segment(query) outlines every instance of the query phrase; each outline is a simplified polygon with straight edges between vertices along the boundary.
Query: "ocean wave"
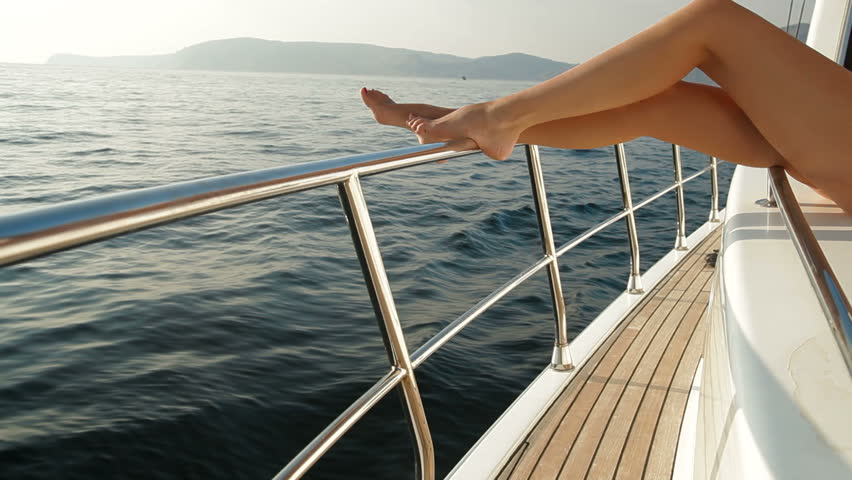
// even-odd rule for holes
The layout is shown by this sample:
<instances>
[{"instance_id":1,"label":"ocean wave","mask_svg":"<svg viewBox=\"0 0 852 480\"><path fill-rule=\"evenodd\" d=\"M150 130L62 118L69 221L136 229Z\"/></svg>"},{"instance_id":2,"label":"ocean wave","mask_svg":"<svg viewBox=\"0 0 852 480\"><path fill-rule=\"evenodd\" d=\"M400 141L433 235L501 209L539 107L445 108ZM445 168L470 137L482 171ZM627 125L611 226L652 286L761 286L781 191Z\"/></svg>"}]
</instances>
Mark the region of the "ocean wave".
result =
<instances>
[{"instance_id":1,"label":"ocean wave","mask_svg":"<svg viewBox=\"0 0 852 480\"><path fill-rule=\"evenodd\" d=\"M336 187L330 186L138 232L0 271L0 291L4 300L0 346L7 380L0 392L0 478L124 478L267 478L387 370L387 359ZM7 156L14 159L14 174L3 177L3 204L22 208L189 179L413 145L409 132L377 126L356 97L362 78L310 78L311 94L306 104L305 76L41 68L29 66L14 91L30 91L49 108L18 113L24 121L0 138ZM542 249L521 148L506 163L479 155L363 179L364 192L407 339L413 349L513 275L540 258ZM442 477L549 360L553 331L547 276L541 272L485 313L417 371L439 454L438 473ZM570 151L541 148L556 241L566 241L622 208L611 148ZM316 478L401 478L410 474L410 446L398 401L384 401L316 466ZM582 329L625 286L629 254L621 221L560 259L573 334ZM653 191L671 182L668 146L642 138L628 145L635 192ZM455 101L507 94L512 82L442 83L393 78L400 93ZM639 211L643 266L669 250L674 238L673 199L667 197L657 206ZM706 185L686 201L692 217L706 219ZM74 97L62 97L47 87L66 83L71 76L78 82ZM364 443L384 453L383 463L364 456ZM339 89L352 85L352 102L340 102ZM685 152L684 160L699 166L705 158ZM253 93L234 104L233 89ZM144 99L122 109L128 94ZM723 190L731 168L723 166Z\"/></svg>"},{"instance_id":2,"label":"ocean wave","mask_svg":"<svg viewBox=\"0 0 852 480\"><path fill-rule=\"evenodd\" d=\"M119 153L119 151L115 149L108 147L99 148L88 150L83 150L70 152L69 154L73 156L80 156L103 155L107 155L112 154Z\"/></svg>"}]
</instances>

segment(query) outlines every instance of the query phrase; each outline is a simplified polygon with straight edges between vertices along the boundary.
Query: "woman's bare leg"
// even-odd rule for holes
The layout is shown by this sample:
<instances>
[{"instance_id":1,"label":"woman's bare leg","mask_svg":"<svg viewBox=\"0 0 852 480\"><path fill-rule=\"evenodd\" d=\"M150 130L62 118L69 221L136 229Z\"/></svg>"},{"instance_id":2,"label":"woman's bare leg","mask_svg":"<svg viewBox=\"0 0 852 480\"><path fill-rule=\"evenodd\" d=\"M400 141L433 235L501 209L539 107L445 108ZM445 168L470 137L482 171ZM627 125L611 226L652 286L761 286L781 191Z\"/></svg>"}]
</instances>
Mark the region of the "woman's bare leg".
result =
<instances>
[{"instance_id":1,"label":"woman's bare leg","mask_svg":"<svg viewBox=\"0 0 852 480\"><path fill-rule=\"evenodd\" d=\"M632 140L641 136L649 136L707 153L720 158L751 166L765 167L783 164L783 158L766 140L734 102L719 88L684 82L679 82L664 91L648 99L618 108L581 116L560 119L532 126L520 134L519 142L561 148L576 149L597 148ZM410 114L433 119L451 113L454 109L424 104L398 104L383 93L375 90L363 90L362 95L379 123L405 128Z\"/></svg>"},{"instance_id":2,"label":"woman's bare leg","mask_svg":"<svg viewBox=\"0 0 852 480\"><path fill-rule=\"evenodd\" d=\"M436 120L416 119L409 125L429 141L471 137L490 157L505 158L524 130L532 126L562 118L581 116L625 106L659 94L673 85L694 67L699 67L719 84L769 143L784 159L784 166L799 171L821 187L840 203L852 207L852 193L848 179L852 177L852 162L847 160L852 147L852 74L730 0L696 0L645 31L602 54L546 82L493 102L464 107Z\"/></svg>"},{"instance_id":3,"label":"woman's bare leg","mask_svg":"<svg viewBox=\"0 0 852 480\"><path fill-rule=\"evenodd\" d=\"M784 159L757 130L740 108L720 88L684 82L679 82L671 87L643 101L609 110L547 122L529 128L521 133L519 142L562 148L597 148L629 141L641 136L648 136L679 145L737 163L757 167L783 165Z\"/></svg>"}]
</instances>

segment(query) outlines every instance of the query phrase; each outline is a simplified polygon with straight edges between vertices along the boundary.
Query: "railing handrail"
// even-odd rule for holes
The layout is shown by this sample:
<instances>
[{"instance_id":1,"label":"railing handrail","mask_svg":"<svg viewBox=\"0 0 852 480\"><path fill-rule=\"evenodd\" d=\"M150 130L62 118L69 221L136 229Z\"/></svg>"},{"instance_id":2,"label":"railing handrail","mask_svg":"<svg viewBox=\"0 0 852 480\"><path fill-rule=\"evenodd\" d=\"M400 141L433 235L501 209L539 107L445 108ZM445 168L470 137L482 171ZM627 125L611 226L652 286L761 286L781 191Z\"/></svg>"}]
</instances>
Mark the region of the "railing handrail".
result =
<instances>
[{"instance_id":1,"label":"railing handrail","mask_svg":"<svg viewBox=\"0 0 852 480\"><path fill-rule=\"evenodd\" d=\"M442 144L431 144L195 180L74 201L0 216L0 266L9 265L62 250L181 219L322 186L336 184L342 204L389 358L390 370L332 422L276 475L275 479L298 480L357 421L391 390L398 388L414 440L418 477L428 480L434 479L434 454L431 436L414 374L414 370L476 318L516 287L544 268L548 268L556 331L551 367L558 370L572 369L568 347L567 322L557 258L624 217L627 222L632 264L628 293L642 294L638 239L634 213L674 189L678 194L678 248L687 246L680 235L685 228L682 186L706 172L711 171L712 197L710 221L718 221L718 193L715 158L711 158L711 165L683 180L679 151L674 146L674 183L635 205L632 201L624 145L618 144L615 148L624 209L558 248L554 242L538 147L527 144L526 153L544 256L483 299L432 337L413 353L409 354L360 183L360 177L480 152L471 140Z\"/></svg>"},{"instance_id":2,"label":"railing handrail","mask_svg":"<svg viewBox=\"0 0 852 480\"><path fill-rule=\"evenodd\" d=\"M423 145L317 161L187 181L160 186L98 196L90 199L77 200L0 216L0 266L11 264L75 246L112 237L124 233L218 210L322 186L341 183L354 173L362 177L430 162L448 159L479 152L476 146L470 139L456 142Z\"/></svg>"},{"instance_id":3,"label":"railing handrail","mask_svg":"<svg viewBox=\"0 0 852 480\"><path fill-rule=\"evenodd\" d=\"M784 220L793 242L828 321L850 374L852 374L852 306L824 253L800 206L787 178L787 174L782 167L770 167L769 171L770 187L774 197L774 201Z\"/></svg>"}]
</instances>

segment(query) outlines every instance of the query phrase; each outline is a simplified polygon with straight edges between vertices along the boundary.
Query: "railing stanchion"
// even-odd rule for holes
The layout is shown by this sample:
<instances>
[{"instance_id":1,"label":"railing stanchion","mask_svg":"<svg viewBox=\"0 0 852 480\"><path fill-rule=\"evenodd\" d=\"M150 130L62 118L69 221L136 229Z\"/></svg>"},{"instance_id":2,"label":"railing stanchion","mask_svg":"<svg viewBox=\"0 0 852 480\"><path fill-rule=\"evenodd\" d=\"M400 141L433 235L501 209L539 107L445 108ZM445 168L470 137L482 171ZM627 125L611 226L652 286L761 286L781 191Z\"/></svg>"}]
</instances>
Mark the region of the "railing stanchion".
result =
<instances>
[{"instance_id":1,"label":"railing stanchion","mask_svg":"<svg viewBox=\"0 0 852 480\"><path fill-rule=\"evenodd\" d=\"M682 251L688 250L686 235L686 222L685 203L683 187L682 162L680 147L676 144L672 144L672 152L674 176L676 186L677 218L677 231L675 245L675 250Z\"/></svg>"},{"instance_id":2,"label":"railing stanchion","mask_svg":"<svg viewBox=\"0 0 852 480\"><path fill-rule=\"evenodd\" d=\"M544 254L550 258L548 273L555 320L555 337L554 348L551 360L551 368L558 370L573 370L573 364L569 350L567 324L567 317L556 252L544 182L539 151L537 145L526 145L525 149L528 165L534 202L536 209L540 233Z\"/></svg>"},{"instance_id":3,"label":"railing stanchion","mask_svg":"<svg viewBox=\"0 0 852 480\"><path fill-rule=\"evenodd\" d=\"M718 172L718 161L716 157L711 157L710 161L711 173L711 208L709 218L709 222L717 223L721 222L719 208L719 195Z\"/></svg>"},{"instance_id":4,"label":"railing stanchion","mask_svg":"<svg viewBox=\"0 0 852 480\"><path fill-rule=\"evenodd\" d=\"M631 256L631 262L630 273L628 283L628 292L632 294L639 294L644 293L641 280L639 243L628 173L625 148L623 144L621 143L615 145L615 151L624 209L627 213L626 220L627 230L630 244Z\"/></svg>"},{"instance_id":5,"label":"railing stanchion","mask_svg":"<svg viewBox=\"0 0 852 480\"><path fill-rule=\"evenodd\" d=\"M353 173L349 178L339 185L339 194L349 225L357 255L360 261L366 284L390 360L392 366L402 369L406 373L399 386L404 407L408 413L409 426L415 441L416 471L415 476L423 480L435 480L434 449L424 409L393 297L371 221L366 203L357 173Z\"/></svg>"}]
</instances>

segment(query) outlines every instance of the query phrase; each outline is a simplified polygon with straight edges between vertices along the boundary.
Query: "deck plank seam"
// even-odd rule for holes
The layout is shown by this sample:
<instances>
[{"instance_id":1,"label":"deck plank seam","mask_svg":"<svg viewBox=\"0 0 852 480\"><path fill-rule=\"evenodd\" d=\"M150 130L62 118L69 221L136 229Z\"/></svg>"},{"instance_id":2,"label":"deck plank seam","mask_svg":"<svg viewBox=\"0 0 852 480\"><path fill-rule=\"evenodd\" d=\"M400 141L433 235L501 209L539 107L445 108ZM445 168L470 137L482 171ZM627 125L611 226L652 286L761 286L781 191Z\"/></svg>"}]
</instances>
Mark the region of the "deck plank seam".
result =
<instances>
[{"instance_id":1,"label":"deck plank seam","mask_svg":"<svg viewBox=\"0 0 852 480\"><path fill-rule=\"evenodd\" d=\"M677 320L669 317L676 312L673 308L665 320L666 323L674 321L678 322L672 333L672 337L669 338L654 365L654 371L650 374L648 383L641 382L637 382L637 387L642 389L642 396L636 405L636 410L632 411L631 425L625 436L621 441L621 444L619 460L613 475L617 475L617 467L621 462L621 458L624 452L624 446L627 442L634 425L639 415L640 409L644 401L648 391L662 389L654 385L658 370L664 359L666 359L666 354L671 351L673 341L677 332L683 328L683 320L687 318L687 313L694 303L695 298L700 294L700 288L698 292L691 291L695 286L697 281L700 281L701 277L697 275L690 280L690 284L681 292L678 298L677 303L688 301L690 305ZM633 377L636 373L635 368L630 377L625 383L625 386L621 389L619 397L613 408L613 415L609 417L607 424L601 435L601 441L596 447L595 451L592 455L586 474L586 479L592 473L595 462L599 455L602 447L606 442L607 434L611 432L610 428L612 420L620 407L624 407L624 397L627 393ZM690 266L687 272L695 270L703 270L704 267L698 263L706 250L713 247L715 243L715 234L710 238L706 239L707 244L703 243L696 247L691 256L696 260L690 263ZM683 349L678 355L678 362L682 359L698 321L696 321L682 347ZM666 397L671 387L671 383L674 376L674 371L666 383ZM682 275L675 275L673 271L670 275L679 282L684 279ZM667 295L676 294L676 290L671 290ZM663 293L662 290L654 293L655 296ZM654 339L652 339L647 348L652 346ZM637 368L644 358L644 354L643 357L637 364ZM661 408L665 403L661 401ZM659 412L657 412L657 420L659 417ZM689 297L685 298L688 293ZM614 441L618 441L617 437Z\"/></svg>"},{"instance_id":2,"label":"deck plank seam","mask_svg":"<svg viewBox=\"0 0 852 480\"><path fill-rule=\"evenodd\" d=\"M674 296L676 299L665 298L665 300L674 300L674 304L671 309L659 323L651 338L649 339L636 363L630 371L628 379L633 378L638 368L645 359L649 349L657 338L661 330L668 322L677 305L683 298L687 290L680 291L672 290L665 297ZM600 443L598 443L590 458L590 462L587 466L583 477L588 477L592 464L593 459L595 458L600 447ZM626 390L626 386L618 391L618 396L613 405L613 413L620 403ZM610 424L612 420L612 414L608 418L601 435L601 439L605 436ZM570 457L570 452L568 453L559 474L561 475ZM586 420L584 421L583 428L585 428L588 418L594 410L594 406L588 413ZM698 277L691 279L689 286L691 287ZM666 349L672 339L670 337L666 343ZM654 373L659 363L659 358L654 368ZM683 318L682 316L677 325L679 326ZM656 296L656 292L650 296ZM618 365L622 365L620 360ZM606 383L611 384L608 380ZM573 452L573 444L571 449Z\"/></svg>"},{"instance_id":3,"label":"deck plank seam","mask_svg":"<svg viewBox=\"0 0 852 480\"><path fill-rule=\"evenodd\" d=\"M535 425L525 437L518 449L524 449L515 461L509 476L515 475L515 470L523 463L530 464L529 458L523 458L529 453L533 453L536 458L529 473L526 478L531 478L546 452L564 419L570 414L581 392L595 376L601 360L607 356L615 344L617 339L648 306L651 302L660 297L659 293L667 287L671 290L682 280L681 276L675 275L679 270L689 271L696 267L705 252L713 247L719 233L718 229L711 233L698 245L694 247L694 253L685 257L673 267L664 279L655 286L651 293L632 309L619 324L609 337L613 340L603 343L589 358L581 368L585 370L591 368L591 373L585 374L578 372L578 378L572 381L562 390L548 410L558 405L561 397L566 396L570 389L576 392L562 415L559 415L559 421L551 432L542 431L548 438L543 444L542 450L537 454L530 452L531 440L547 418L548 411L537 421ZM648 325L648 321L659 309L668 295L664 295L651 312L645 312L648 316L625 348L625 352L631 348L640 334ZM648 347L657 335L671 312L658 324L648 345L643 350L639 362L645 356ZM678 291L679 295L672 308L681 301L686 289ZM591 409L585 417L579 431L580 432L585 428ZM576 436L566 455L566 459L572 452L576 443ZM699 278L697 276L691 280L690 285ZM595 397L596 402L604 388ZM617 369L620 362L613 368L613 372ZM635 370L637 364L631 372L631 378ZM623 393L623 388L619 400Z\"/></svg>"},{"instance_id":4,"label":"deck plank seam","mask_svg":"<svg viewBox=\"0 0 852 480\"><path fill-rule=\"evenodd\" d=\"M681 277L675 278L677 273L685 273L691 270L707 252L713 248L720 235L719 234L721 229L717 229L712 232L696 246L692 248L690 253L682 258L671 268L669 272L654 288L648 298L656 296L655 292L665 290L668 285L673 283L672 287L681 281Z\"/></svg>"},{"instance_id":5,"label":"deck plank seam","mask_svg":"<svg viewBox=\"0 0 852 480\"><path fill-rule=\"evenodd\" d=\"M663 304L664 300L675 300L675 305L672 305L672 310L682 298L686 291L687 290L670 290L664 295L660 295L661 301L645 321L640 330L631 340L629 345L625 348L625 352L629 351L642 332L648 325L651 318ZM595 408L593 406L586 414L582 421L576 437L572 440L557 476L561 476L570 457L576 445L576 441L586 427L589 417ZM656 337L671 313L671 309L658 323L647 344L642 350L639 358L630 373L631 378L647 352L648 348ZM642 302L649 302L658 297L658 295L668 283L673 282L676 284L682 280L681 276L676 279L673 271L661 284L654 288L648 296ZM692 271L701 255L692 254L694 255L686 256L680 262L681 265L688 262ZM641 312L641 308L637 306L634 311L627 315L624 321L625 327L629 327L630 322L635 320L636 315ZM570 414L576 400L576 396L562 416L563 419ZM694 251L701 252L702 249L706 249L706 245L703 241L699 246L696 246ZM586 387L594 372L585 381L583 385L577 389L581 391ZM547 451L547 447L545 447L536 462L536 467ZM597 402L604 390L605 384L593 399ZM622 357L613 369L614 373L621 364L623 358ZM549 435L548 446L554 437L556 430ZM704 241L711 244L714 239L708 238ZM690 282L689 287L698 278L694 277ZM619 402L620 400L624 390L619 393ZM675 299L668 299L669 295L677 298ZM533 473L538 468L533 467ZM588 467L584 476L588 474ZM607 424L604 431L608 428L608 422ZM611 374L606 378L611 378ZM556 401L552 407L556 405Z\"/></svg>"},{"instance_id":6,"label":"deck plank seam","mask_svg":"<svg viewBox=\"0 0 852 480\"><path fill-rule=\"evenodd\" d=\"M676 369L672 374L668 381L669 388L666 391L657 414L657 421L655 422L654 429L651 435L651 444L646 455L641 477L639 478L644 478L648 468L648 463L650 459L650 454L653 448L653 444L656 437L659 424L662 417L661 414L671 391L671 386L675 376ZM698 326L706 312L706 304L700 314L685 344L683 349L678 357L678 366L680 366L686 353L692 339L698 329ZM674 449L676 450L679 439L677 437L674 442ZM683 415L681 412L679 426L683 421ZM695 305L694 300L692 305ZM644 401L644 393L643 398Z\"/></svg>"},{"instance_id":7,"label":"deck plank seam","mask_svg":"<svg viewBox=\"0 0 852 480\"><path fill-rule=\"evenodd\" d=\"M578 393L571 401L560 417L560 421L559 424L561 424L563 419L570 413L580 393L586 386L591 378L592 378L600 363L600 357L594 365L586 364L593 370L582 381L582 385L578 385L576 389ZM643 306L644 307L653 300L653 296L649 295L631 312L625 318L618 326L618 331L619 337L623 331L623 330L627 328L635 317L637 315L641 312ZM527 477L527 480L531 479L536 469L535 467L539 464L554 436L557 432L559 428L556 428L548 435L548 439L543 449L538 455L533 467ZM606 356L615 344L617 339L614 332L611 336L613 341L608 343L607 350L600 356L602 358ZM653 308L653 310L648 316L649 318L659 309L663 302L661 302ZM639 332L638 332L626 347L625 350L629 349L633 344L638 336ZM566 454L566 459L573 449L574 441ZM581 431L589 415L587 415L580 427L579 431ZM559 403L559 398L549 407L550 409ZM565 388L563 392L567 391L571 386L570 382ZM601 391L595 397L595 402L599 398ZM647 320L643 326L643 328L647 324ZM534 432L534 428L530 433Z\"/></svg>"},{"instance_id":8,"label":"deck plank seam","mask_svg":"<svg viewBox=\"0 0 852 480\"><path fill-rule=\"evenodd\" d=\"M649 386L650 386L662 360L671 345L674 335L682 325L685 318L685 313L678 319L670 319L671 315L675 312L674 307L666 316L660 324L657 331L646 347L642 355L634 367L628 380L632 379L641 363L663 326L668 322L676 322L677 324L674 329L672 336L667 339L665 346L660 356L655 362L653 371L651 373L648 385L644 385L641 397L631 420L631 425L624 439L619 457L614 474L617 475L618 470L624 453L624 448L633 430L634 425L639 412L639 408L644 400ZM592 456L586 471L584 478L588 478L592 464L598 453L601 443L598 443ZM612 411L620 404L627 389L626 386L622 389ZM603 439L609 429L612 419L611 415L600 439ZM680 302L686 294L688 290L681 291L676 302ZM690 281L690 287L700 278L696 277ZM696 257L700 257L701 252L697 252ZM646 453L646 463L647 461L647 451ZM672 290L672 293L677 291Z\"/></svg>"},{"instance_id":9,"label":"deck plank seam","mask_svg":"<svg viewBox=\"0 0 852 480\"><path fill-rule=\"evenodd\" d=\"M676 278L675 285L680 281L681 277L676 274L680 273L682 274L692 269L693 266L698 262L701 255L707 251L709 246L711 249L718 237L721 229L717 228L697 245L693 247L691 254L686 256L677 264L671 269L669 275Z\"/></svg>"},{"instance_id":10,"label":"deck plank seam","mask_svg":"<svg viewBox=\"0 0 852 480\"><path fill-rule=\"evenodd\" d=\"M668 380L668 386L659 407L655 413L656 419L654 423L654 428L649 438L649 443L647 451L645 453L645 459L643 463L642 473L639 478L645 478L651 453L664 406L671 390L671 385L677 372L676 368ZM705 305L689 336L683 347L683 349L678 356L678 367L686 353L693 336L699 325L706 309ZM648 389L647 387L643 392L635 415L626 439L625 440L625 445L630 437L641 407L645 400ZM700 289L695 294L690 302L690 306L681 318L679 322L678 327L675 331L680 328L687 316L691 308L695 305L697 298L699 298L704 285L702 285L702 289ZM700 278L700 276L696 276L684 292L684 295ZM623 450L616 468L616 477L622 463ZM660 360L663 358L671 346L671 338ZM653 383L653 378L659 366L659 362L655 367L655 371L651 378L649 386ZM699 259L707 251L698 252ZM704 284L708 283L711 279L705 279ZM673 334L672 339L675 338Z\"/></svg>"},{"instance_id":11,"label":"deck plank seam","mask_svg":"<svg viewBox=\"0 0 852 480\"><path fill-rule=\"evenodd\" d=\"M513 472L529 446L529 442L524 440L513 453L506 464L505 464L496 477L495 480L503 480L510 479Z\"/></svg>"},{"instance_id":12,"label":"deck plank seam","mask_svg":"<svg viewBox=\"0 0 852 480\"><path fill-rule=\"evenodd\" d=\"M550 407L549 409L559 404L559 400L570 388L575 387L578 393L571 401L560 417L560 425L565 417L569 414L580 393L593 376L598 367L600 360L608 354L616 342L617 339L638 315L655 299L655 295L651 294L646 297L629 312L610 336L611 340L600 346L606 348L605 352L601 349L597 350L581 368L590 368L593 370L583 378L578 378L567 385ZM535 466L539 464L558 429L558 427L549 433L547 441L533 464L534 465L526 479L529 480L535 470ZM546 412L524 439L528 442L540 424L546 418ZM663 302L659 302L648 315L649 319L660 307ZM632 345L639 333L638 331L625 350L627 350ZM516 465L520 465L520 460ZM580 377L579 371L577 376ZM601 352L600 356L597 352Z\"/></svg>"},{"instance_id":13,"label":"deck plank seam","mask_svg":"<svg viewBox=\"0 0 852 480\"><path fill-rule=\"evenodd\" d=\"M647 353L648 349L658 335L660 330L665 324L672 311L684 293L681 292L677 300L673 300L672 310L666 313L664 318L660 319L647 344L641 349L641 353L636 363L630 371L630 374L628 378L631 378ZM594 410L594 406L589 410L587 411L577 435L569 448L562 465L557 475L557 478L561 476L573 451L576 444L577 437L579 437L585 428L590 416ZM641 332L645 331L645 327L648 327L652 315L658 311L663 304L662 301L660 303L646 320L639 332L631 339L630 344L625 348L625 352L629 351L638 338ZM609 380L613 376L610 374L607 378L607 382L602 382L604 385L595 397L595 401L592 405L596 405L598 400L605 389L606 385L610 384ZM618 362L614 368L613 373L618 369L624 359L624 358L618 360ZM618 400L614 403L617 405L623 395L625 388L623 388L619 394ZM587 476L591 465L591 462L585 471L584 478ZM611 420L611 416L610 416L604 429L605 432ZM656 297L654 293L656 289L647 298L652 299ZM570 413L571 407L566 410L566 415ZM587 384L593 375L588 378L585 384ZM596 454L599 445L594 449ZM662 300L671 300L673 299L664 298ZM594 458L594 453L591 457Z\"/></svg>"},{"instance_id":14,"label":"deck plank seam","mask_svg":"<svg viewBox=\"0 0 852 480\"><path fill-rule=\"evenodd\" d=\"M663 419L663 415L672 390L672 384L683 364L683 358L690 350L695 332L699 330L707 307L703 300L699 305L697 300L703 297L703 287L710 282L711 278L703 279L702 288L692 292L690 305L681 319L681 323L689 317L696 305L701 307L701 312L695 316L694 324L690 328L689 336L682 344L682 349L678 354L678 360L677 367L671 372L671 376L666 379L668 387L658 407L651 413L654 418L654 427L647 440L648 442L640 478L644 478L647 474L652 452L654 452L654 446L660 441L657 436L660 423ZM639 413L647 397L648 389L646 389L638 406L634 422L638 419ZM701 281L701 276L697 276L685 292L688 292L696 286L696 282ZM621 467L622 463L620 458L617 472ZM681 412L678 425L683 421ZM675 439L674 448L676 448L677 439ZM668 345L667 351L672 346ZM633 428L631 424L631 435ZM703 255L704 251L699 253Z\"/></svg>"},{"instance_id":15,"label":"deck plank seam","mask_svg":"<svg viewBox=\"0 0 852 480\"><path fill-rule=\"evenodd\" d=\"M688 269L681 270L684 275L694 269L704 258L706 262L706 257L715 246L717 236L714 235L714 238L707 238L708 244L703 243L695 248L694 254L690 256L692 260ZM677 286L684 277L680 277L677 283L672 288L672 290L685 290L689 287L680 288L676 288ZM705 270L706 264L697 270L699 273Z\"/></svg>"},{"instance_id":16,"label":"deck plank seam","mask_svg":"<svg viewBox=\"0 0 852 480\"><path fill-rule=\"evenodd\" d=\"M609 352L615 343L615 338L612 338L613 341L608 341L600 347L605 347L605 352L603 349L596 351L590 356L589 361L580 368L584 370L588 367L593 369L591 373L587 374L581 370L577 373L577 377L566 385L542 417L537 421L535 425L526 436L523 443L531 444L530 440L547 416L553 406L559 404L560 399L574 386L576 391L580 391L592 376L597 366L598 357L605 357ZM555 429L547 435L548 437L540 453L537 454L532 468L526 478L528 480L538 464L556 432L559 429ZM570 410L577 398L576 394L563 413L559 417L560 424ZM617 327L619 336L626 326L627 322ZM516 463L512 473L521 464L522 458ZM593 366L592 360L596 360ZM598 351L602 352L598 356Z\"/></svg>"},{"instance_id":17,"label":"deck plank seam","mask_svg":"<svg viewBox=\"0 0 852 480\"><path fill-rule=\"evenodd\" d=\"M706 308L701 312L701 316L687 342L686 348L684 350L679 361L682 362L685 355L686 355L696 333L700 331L699 325L706 320L707 309ZM647 471L649 462L651 457L650 455L653 450L654 440L656 440L657 432L662 415L658 419L655 425L655 429L652 435L652 443L647 456L643 470L642 478L644 478ZM686 408L686 402L683 402L682 408L679 409L679 420L677 430L679 432L682 426ZM670 387L664 398L661 407L661 413L669 399L669 393L673 392ZM698 361L694 366L688 366L690 374L690 377L694 377L698 365ZM673 446L673 451L676 452L680 441L679 435L674 439ZM673 473L674 465L674 457L673 455L669 471ZM674 382L677 371L672 377L671 382ZM692 392L688 389L687 394ZM679 362L679 369L681 364Z\"/></svg>"}]
</instances>

